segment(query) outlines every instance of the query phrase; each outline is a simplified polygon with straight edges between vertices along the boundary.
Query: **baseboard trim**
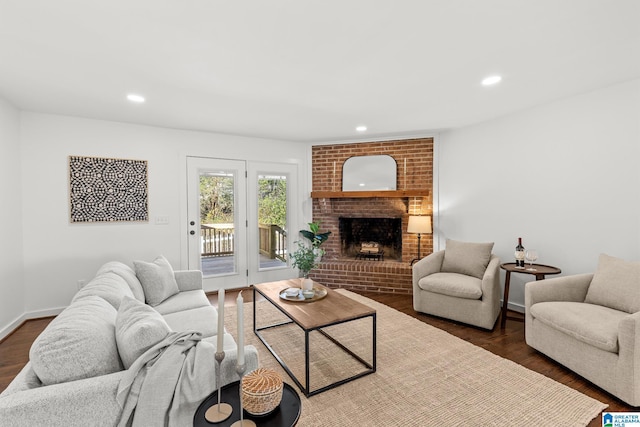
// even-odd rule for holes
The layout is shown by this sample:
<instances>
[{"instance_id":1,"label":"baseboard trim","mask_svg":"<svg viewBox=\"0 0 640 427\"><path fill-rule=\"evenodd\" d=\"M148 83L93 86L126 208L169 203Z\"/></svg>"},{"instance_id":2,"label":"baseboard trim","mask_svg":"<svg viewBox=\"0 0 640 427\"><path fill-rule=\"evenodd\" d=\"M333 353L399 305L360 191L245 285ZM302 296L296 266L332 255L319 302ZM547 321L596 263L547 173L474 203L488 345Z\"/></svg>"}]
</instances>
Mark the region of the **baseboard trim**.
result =
<instances>
[{"instance_id":1,"label":"baseboard trim","mask_svg":"<svg viewBox=\"0 0 640 427\"><path fill-rule=\"evenodd\" d=\"M66 307L59 307L50 309L26 312L19 316L7 325L0 330L0 342L4 341L8 337L18 328L24 323L29 320L47 317L56 316L62 312Z\"/></svg>"},{"instance_id":2,"label":"baseboard trim","mask_svg":"<svg viewBox=\"0 0 640 427\"><path fill-rule=\"evenodd\" d=\"M509 302L507 306L508 309L510 310L524 314L525 312L525 308L523 305L519 304L515 304L511 302Z\"/></svg>"},{"instance_id":3,"label":"baseboard trim","mask_svg":"<svg viewBox=\"0 0 640 427\"><path fill-rule=\"evenodd\" d=\"M26 313L24 313L15 319L3 328L0 331L0 343L2 342L16 330L20 326L27 320Z\"/></svg>"}]
</instances>

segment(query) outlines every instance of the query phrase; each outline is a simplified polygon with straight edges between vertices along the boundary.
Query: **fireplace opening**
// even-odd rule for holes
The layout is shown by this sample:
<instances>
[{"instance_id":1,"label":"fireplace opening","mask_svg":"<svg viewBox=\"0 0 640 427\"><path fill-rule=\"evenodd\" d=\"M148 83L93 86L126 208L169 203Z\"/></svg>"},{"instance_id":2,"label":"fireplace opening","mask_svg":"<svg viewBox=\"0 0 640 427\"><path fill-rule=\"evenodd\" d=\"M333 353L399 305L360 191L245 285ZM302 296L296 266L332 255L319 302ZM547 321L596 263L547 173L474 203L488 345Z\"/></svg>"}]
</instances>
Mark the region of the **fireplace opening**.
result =
<instances>
[{"instance_id":1,"label":"fireplace opening","mask_svg":"<svg viewBox=\"0 0 640 427\"><path fill-rule=\"evenodd\" d=\"M391 260L402 261L402 218L355 218L339 217L339 229L341 245L341 256L349 258L380 260ZM372 244L377 244L374 251Z\"/></svg>"}]
</instances>

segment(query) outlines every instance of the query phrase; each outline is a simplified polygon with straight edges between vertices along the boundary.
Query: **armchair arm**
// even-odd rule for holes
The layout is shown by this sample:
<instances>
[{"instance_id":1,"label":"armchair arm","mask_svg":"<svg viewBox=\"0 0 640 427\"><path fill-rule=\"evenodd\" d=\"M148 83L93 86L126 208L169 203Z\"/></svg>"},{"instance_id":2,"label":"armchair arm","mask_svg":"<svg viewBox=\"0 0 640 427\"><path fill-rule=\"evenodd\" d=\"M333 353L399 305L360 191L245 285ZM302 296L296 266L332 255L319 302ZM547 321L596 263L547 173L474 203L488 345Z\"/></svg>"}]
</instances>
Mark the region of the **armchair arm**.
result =
<instances>
[{"instance_id":1,"label":"armchair arm","mask_svg":"<svg viewBox=\"0 0 640 427\"><path fill-rule=\"evenodd\" d=\"M500 297L500 279L499 272L500 260L497 256L492 254L491 258L483 277L481 286L482 292L482 300L487 301L493 301L496 296L499 301Z\"/></svg>"},{"instance_id":2,"label":"armchair arm","mask_svg":"<svg viewBox=\"0 0 640 427\"><path fill-rule=\"evenodd\" d=\"M626 397L624 400L634 406L640 406L640 311L625 317L619 322L618 329L619 355L619 363L616 369L616 381L620 388L620 393Z\"/></svg>"},{"instance_id":3,"label":"armchair arm","mask_svg":"<svg viewBox=\"0 0 640 427\"><path fill-rule=\"evenodd\" d=\"M423 258L414 264L412 268L412 272L414 284L417 285L417 281L423 277L432 274L440 272L442 265L444 257L444 250L435 252Z\"/></svg>"},{"instance_id":4,"label":"armchair arm","mask_svg":"<svg viewBox=\"0 0 640 427\"><path fill-rule=\"evenodd\" d=\"M584 302L590 284L593 277L593 273L584 274L560 277L525 283L525 306L527 313L533 304L540 302L551 301L559 301Z\"/></svg>"},{"instance_id":5,"label":"armchair arm","mask_svg":"<svg viewBox=\"0 0 640 427\"><path fill-rule=\"evenodd\" d=\"M181 292L186 291L203 289L202 280L202 272L198 270L179 270L173 272L179 289Z\"/></svg>"}]
</instances>

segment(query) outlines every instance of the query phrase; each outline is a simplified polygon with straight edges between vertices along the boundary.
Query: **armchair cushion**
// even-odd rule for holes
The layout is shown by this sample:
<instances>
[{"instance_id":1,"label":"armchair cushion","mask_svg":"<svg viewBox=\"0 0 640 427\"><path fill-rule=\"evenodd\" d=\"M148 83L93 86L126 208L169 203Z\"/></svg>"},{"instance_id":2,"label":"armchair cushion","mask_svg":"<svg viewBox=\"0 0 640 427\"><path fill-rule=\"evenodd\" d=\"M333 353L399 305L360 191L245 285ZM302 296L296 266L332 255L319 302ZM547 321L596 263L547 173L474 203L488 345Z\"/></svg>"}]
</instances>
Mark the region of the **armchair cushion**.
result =
<instances>
[{"instance_id":1,"label":"armchair cushion","mask_svg":"<svg viewBox=\"0 0 640 427\"><path fill-rule=\"evenodd\" d=\"M606 351L613 353L618 353L618 323L630 314L603 306L576 302L543 302L532 305L530 309L531 316L535 319L580 341Z\"/></svg>"},{"instance_id":2,"label":"armchair cushion","mask_svg":"<svg viewBox=\"0 0 640 427\"><path fill-rule=\"evenodd\" d=\"M435 273L419 279L418 286L423 290L454 297L469 299L479 299L483 296L481 288L482 282L480 279L463 274L453 273Z\"/></svg>"},{"instance_id":3,"label":"armchair cushion","mask_svg":"<svg viewBox=\"0 0 640 427\"><path fill-rule=\"evenodd\" d=\"M477 243L463 242L447 239L441 271L444 272L456 273L471 276L482 279L489 263L491 257L491 253L494 243Z\"/></svg>"},{"instance_id":4,"label":"armchair cushion","mask_svg":"<svg viewBox=\"0 0 640 427\"><path fill-rule=\"evenodd\" d=\"M599 260L598 268L589 287L586 297L585 302L600 305L614 309L623 311L630 314L640 311L640 262L630 262L601 253Z\"/></svg>"},{"instance_id":5,"label":"armchair cushion","mask_svg":"<svg viewBox=\"0 0 640 427\"><path fill-rule=\"evenodd\" d=\"M165 257L159 255L152 263L141 261L134 261L134 266L136 274L144 290L145 298L146 302L151 306L155 306L159 304L163 301L179 292L173 269Z\"/></svg>"}]
</instances>

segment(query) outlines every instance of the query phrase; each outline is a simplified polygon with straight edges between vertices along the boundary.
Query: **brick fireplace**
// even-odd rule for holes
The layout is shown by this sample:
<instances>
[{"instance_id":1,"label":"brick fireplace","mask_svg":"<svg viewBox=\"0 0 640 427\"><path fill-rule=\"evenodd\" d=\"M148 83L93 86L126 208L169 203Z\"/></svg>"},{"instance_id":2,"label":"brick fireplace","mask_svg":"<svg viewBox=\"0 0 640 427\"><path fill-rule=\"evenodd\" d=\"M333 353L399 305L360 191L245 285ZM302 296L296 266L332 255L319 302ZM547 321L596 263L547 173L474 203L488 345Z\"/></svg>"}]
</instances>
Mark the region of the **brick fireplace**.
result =
<instances>
[{"instance_id":1,"label":"brick fireplace","mask_svg":"<svg viewBox=\"0 0 640 427\"><path fill-rule=\"evenodd\" d=\"M410 261L417 256L417 235L406 233L409 215L432 215L433 157L433 138L428 138L330 145L312 146L313 190L313 220L320 223L321 231L332 231L331 237L322 246L326 253L320 266L311 272L311 278L331 287L388 293L399 293L410 294L412 290ZM355 156L387 154L397 162L397 192L379 192L351 197L354 193L342 192L342 166L348 158ZM385 251L384 259L375 257L357 259L355 252L361 241L379 240ZM350 231L355 242L345 243L348 236L343 236L346 223L358 222L365 219L365 230L371 232L370 238L362 231L363 226L356 226L356 231ZM433 251L432 235L421 235L421 254L425 256ZM399 236L391 235L399 232Z\"/></svg>"}]
</instances>

